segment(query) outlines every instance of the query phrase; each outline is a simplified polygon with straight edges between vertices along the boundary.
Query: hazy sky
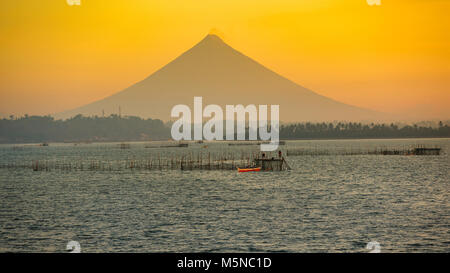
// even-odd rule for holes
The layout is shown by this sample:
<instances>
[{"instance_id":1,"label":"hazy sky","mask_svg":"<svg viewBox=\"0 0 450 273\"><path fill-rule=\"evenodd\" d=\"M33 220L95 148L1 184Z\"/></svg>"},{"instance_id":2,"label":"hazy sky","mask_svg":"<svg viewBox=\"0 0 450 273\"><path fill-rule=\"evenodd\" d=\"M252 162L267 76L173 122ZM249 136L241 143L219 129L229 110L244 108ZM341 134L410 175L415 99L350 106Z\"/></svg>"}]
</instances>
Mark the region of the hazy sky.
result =
<instances>
[{"instance_id":1,"label":"hazy sky","mask_svg":"<svg viewBox=\"0 0 450 273\"><path fill-rule=\"evenodd\" d=\"M425 118L450 118L450 15L450 0L382 0L382 6L369 6L365 0L174 0L167 1L157 0L81 0L81 6L69 6L65 0L13 0L0 2L0 114L49 114L77 107L112 94L146 77L197 43L214 27L228 44L278 73L321 94L346 103L386 112L403 112Z\"/></svg>"}]
</instances>

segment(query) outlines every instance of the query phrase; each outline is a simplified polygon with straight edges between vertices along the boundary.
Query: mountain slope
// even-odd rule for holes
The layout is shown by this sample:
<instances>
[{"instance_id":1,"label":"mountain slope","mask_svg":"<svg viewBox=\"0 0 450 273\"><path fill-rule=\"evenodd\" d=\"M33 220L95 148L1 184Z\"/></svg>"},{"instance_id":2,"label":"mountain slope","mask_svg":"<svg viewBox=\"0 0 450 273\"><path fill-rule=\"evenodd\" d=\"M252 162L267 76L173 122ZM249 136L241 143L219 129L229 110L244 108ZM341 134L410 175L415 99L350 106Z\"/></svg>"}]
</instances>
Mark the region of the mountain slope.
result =
<instances>
[{"instance_id":1,"label":"mountain slope","mask_svg":"<svg viewBox=\"0 0 450 273\"><path fill-rule=\"evenodd\" d=\"M297 84L281 76L270 70L227 45L217 35L208 35L196 45L162 68L143 80L111 96L76 109L55 115L56 118L68 118L77 114L90 115L101 115L103 109L107 113L117 113L120 105L123 114L169 120L172 107L178 104L186 104L192 107L194 96L203 96L203 104L217 104L222 106L225 111L225 104L253 104L280 105L280 120L285 122L300 121L364 120L373 120L382 117L379 113L341 103L320 95Z\"/></svg>"}]
</instances>

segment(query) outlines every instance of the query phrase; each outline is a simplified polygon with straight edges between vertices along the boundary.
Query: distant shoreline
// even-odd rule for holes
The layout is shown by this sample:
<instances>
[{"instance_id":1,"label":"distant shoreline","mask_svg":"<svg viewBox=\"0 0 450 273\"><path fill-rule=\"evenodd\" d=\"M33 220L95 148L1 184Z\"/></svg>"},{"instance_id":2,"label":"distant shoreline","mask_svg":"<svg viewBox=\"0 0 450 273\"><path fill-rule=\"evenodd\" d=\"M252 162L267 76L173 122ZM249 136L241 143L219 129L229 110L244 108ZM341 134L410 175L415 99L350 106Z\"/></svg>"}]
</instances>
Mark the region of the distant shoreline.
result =
<instances>
[{"instance_id":1,"label":"distant shoreline","mask_svg":"<svg viewBox=\"0 0 450 273\"><path fill-rule=\"evenodd\" d=\"M77 116L67 121L59 121L47 116L28 116L17 119L0 120L0 143L7 144L34 143L43 143L47 142L60 143L107 142L127 142L134 141L167 140L172 139L170 126L160 120L148 119L144 120L138 117L122 117L118 116L100 117L89 117ZM415 124L402 126L393 124L366 124L349 122L345 123L298 123L279 126L279 137L280 141L293 140L332 140L355 139L391 139L432 138L450 138L450 125L441 121L435 124ZM246 135L250 135L250 129L245 127Z\"/></svg>"},{"instance_id":2,"label":"distant shoreline","mask_svg":"<svg viewBox=\"0 0 450 273\"><path fill-rule=\"evenodd\" d=\"M194 140L183 141L167 140L113 140L109 141L86 141L60 142L56 141L38 142L0 142L0 145L39 145L43 143L54 144L83 144L87 145L92 144L98 144L105 143L103 144L132 143L140 143L163 142L180 142L191 143L195 144L197 142ZM450 139L450 137L401 137L395 138L391 137L369 138L353 138L350 137L346 138L313 138L291 139L280 139L280 141L315 141L346 140L398 140L405 139L403 140L420 139L429 140L434 139L438 140L445 139ZM220 142L224 143L235 142L256 142L254 143L261 142L261 140L221 140L217 141L217 140L210 141L204 140L204 143L208 143L213 142L215 143Z\"/></svg>"}]
</instances>

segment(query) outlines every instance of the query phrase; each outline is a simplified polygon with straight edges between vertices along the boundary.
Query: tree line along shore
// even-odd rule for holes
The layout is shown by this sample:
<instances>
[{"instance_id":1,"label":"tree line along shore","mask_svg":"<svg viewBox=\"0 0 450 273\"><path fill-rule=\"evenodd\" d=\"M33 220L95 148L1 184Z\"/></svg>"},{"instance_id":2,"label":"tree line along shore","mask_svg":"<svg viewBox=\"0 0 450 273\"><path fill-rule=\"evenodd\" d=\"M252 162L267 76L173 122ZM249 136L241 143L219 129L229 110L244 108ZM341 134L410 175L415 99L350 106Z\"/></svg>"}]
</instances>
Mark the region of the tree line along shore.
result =
<instances>
[{"instance_id":1,"label":"tree line along shore","mask_svg":"<svg viewBox=\"0 0 450 273\"><path fill-rule=\"evenodd\" d=\"M57 120L50 116L30 116L26 115L22 117L13 117L0 119L0 143L30 143L53 142L75 142L132 141L166 140L171 138L171 123L165 123L158 119L144 119L132 116L122 117L118 115L113 115L106 117L85 117L80 115L64 120ZM425 122L414 124L374 123L348 122L308 122L285 124L280 125L280 140L308 139L358 139L381 138L445 138L450 137L450 129L449 122Z\"/></svg>"}]
</instances>

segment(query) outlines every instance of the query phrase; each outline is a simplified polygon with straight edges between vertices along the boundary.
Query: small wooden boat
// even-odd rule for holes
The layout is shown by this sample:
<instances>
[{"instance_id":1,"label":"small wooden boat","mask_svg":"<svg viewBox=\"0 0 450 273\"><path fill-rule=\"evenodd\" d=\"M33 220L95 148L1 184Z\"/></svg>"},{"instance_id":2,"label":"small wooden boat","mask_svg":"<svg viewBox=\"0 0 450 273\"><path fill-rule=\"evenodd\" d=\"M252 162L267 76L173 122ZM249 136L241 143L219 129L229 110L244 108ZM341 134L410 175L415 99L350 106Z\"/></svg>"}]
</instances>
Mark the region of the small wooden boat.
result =
<instances>
[{"instance_id":1,"label":"small wooden boat","mask_svg":"<svg viewBox=\"0 0 450 273\"><path fill-rule=\"evenodd\" d=\"M260 171L261 169L261 167L256 167L254 168L238 168L238 172L245 172Z\"/></svg>"}]
</instances>

